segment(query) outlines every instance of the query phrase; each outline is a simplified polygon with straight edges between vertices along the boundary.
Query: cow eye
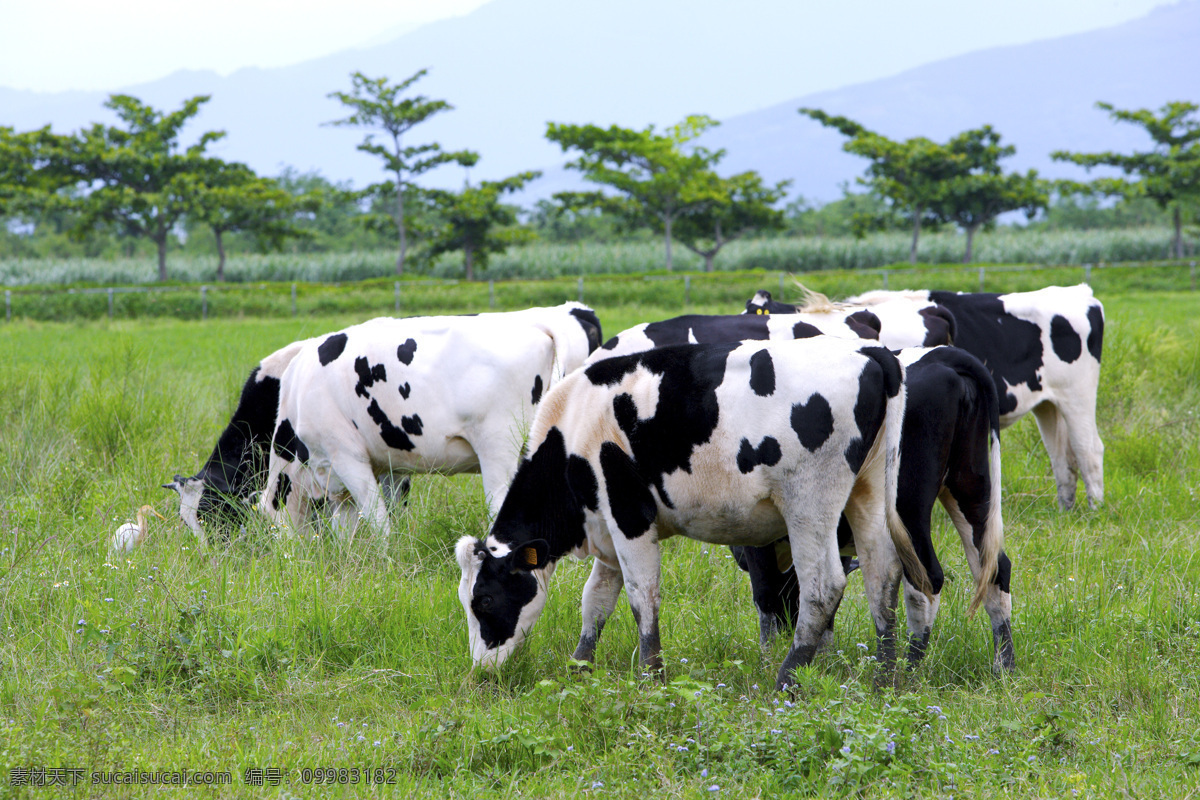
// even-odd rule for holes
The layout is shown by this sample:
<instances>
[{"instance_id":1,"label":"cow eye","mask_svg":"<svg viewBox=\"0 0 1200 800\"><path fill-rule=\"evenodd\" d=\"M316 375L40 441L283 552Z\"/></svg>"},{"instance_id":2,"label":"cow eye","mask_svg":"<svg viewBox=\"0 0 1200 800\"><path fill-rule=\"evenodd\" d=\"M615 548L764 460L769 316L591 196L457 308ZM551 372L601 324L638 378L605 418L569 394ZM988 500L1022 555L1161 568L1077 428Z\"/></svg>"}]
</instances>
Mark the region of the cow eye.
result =
<instances>
[{"instance_id":1,"label":"cow eye","mask_svg":"<svg viewBox=\"0 0 1200 800\"><path fill-rule=\"evenodd\" d=\"M478 606L482 609L488 609L492 606L493 602L493 597L486 595L482 595L477 600Z\"/></svg>"}]
</instances>

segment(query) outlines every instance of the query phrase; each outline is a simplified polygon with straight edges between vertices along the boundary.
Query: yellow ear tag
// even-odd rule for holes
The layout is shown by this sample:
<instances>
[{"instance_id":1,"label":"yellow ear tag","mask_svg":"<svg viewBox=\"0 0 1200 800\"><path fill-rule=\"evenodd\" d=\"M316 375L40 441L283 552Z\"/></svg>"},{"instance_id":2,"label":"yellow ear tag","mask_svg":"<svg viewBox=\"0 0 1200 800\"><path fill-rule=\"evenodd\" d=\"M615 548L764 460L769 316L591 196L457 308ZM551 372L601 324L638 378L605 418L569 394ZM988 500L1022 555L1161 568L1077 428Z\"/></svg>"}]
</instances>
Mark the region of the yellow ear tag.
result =
<instances>
[{"instance_id":1,"label":"yellow ear tag","mask_svg":"<svg viewBox=\"0 0 1200 800\"><path fill-rule=\"evenodd\" d=\"M538 563L537 551L532 548L527 548L523 550L525 563L532 566Z\"/></svg>"}]
</instances>

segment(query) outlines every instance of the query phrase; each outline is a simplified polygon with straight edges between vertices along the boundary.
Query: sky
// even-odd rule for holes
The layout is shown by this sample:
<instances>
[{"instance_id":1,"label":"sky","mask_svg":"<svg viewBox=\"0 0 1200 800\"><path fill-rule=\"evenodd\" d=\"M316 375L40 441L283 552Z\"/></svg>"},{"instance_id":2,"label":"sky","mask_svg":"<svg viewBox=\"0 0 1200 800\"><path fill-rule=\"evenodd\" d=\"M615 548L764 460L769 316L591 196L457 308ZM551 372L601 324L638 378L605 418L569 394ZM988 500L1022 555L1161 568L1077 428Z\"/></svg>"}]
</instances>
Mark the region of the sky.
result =
<instances>
[{"instance_id":1,"label":"sky","mask_svg":"<svg viewBox=\"0 0 1200 800\"><path fill-rule=\"evenodd\" d=\"M209 69L225 75L244 67L276 67L295 63L350 48L383 43L427 22L468 13L489 0L289 0L206 0L202 2L117 0L0 0L0 86L37 91L112 90L160 78L180 69ZM1039 20L1030 25L1028 41L1116 24L1140 16L1168 0L1045 0ZM968 3L946 0L946 14L977 16L983 45L1021 42L999 32L996 20L1009 9L1005 0ZM995 27L1004 41L988 42L988 30ZM824 5L828 0L794 0ZM896 0L867 0L890 3Z\"/></svg>"}]
</instances>

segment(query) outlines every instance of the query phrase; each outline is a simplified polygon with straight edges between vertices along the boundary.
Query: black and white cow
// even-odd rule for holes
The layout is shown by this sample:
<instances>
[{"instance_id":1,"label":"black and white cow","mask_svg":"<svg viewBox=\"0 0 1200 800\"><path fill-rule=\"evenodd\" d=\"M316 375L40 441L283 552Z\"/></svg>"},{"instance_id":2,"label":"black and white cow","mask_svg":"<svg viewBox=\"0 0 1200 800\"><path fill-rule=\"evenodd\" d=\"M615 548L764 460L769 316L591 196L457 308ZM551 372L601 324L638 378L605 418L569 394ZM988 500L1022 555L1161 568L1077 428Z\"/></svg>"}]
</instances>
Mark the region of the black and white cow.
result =
<instances>
[{"instance_id":1,"label":"black and white cow","mask_svg":"<svg viewBox=\"0 0 1200 800\"><path fill-rule=\"evenodd\" d=\"M931 582L932 597L905 585L910 662L917 663L926 651L944 583L944 573L934 551L931 536L931 512L936 501L941 500L960 536L976 586L970 613L982 602L990 618L994 643L994 669L1008 671L1016 667L1011 628L1011 562L1004 552L1001 504L998 402L991 376L978 360L959 347L906 348L897 354L905 367L906 403L900 448L897 510ZM738 564L750 573L756 606L761 610L763 642L796 615L799 591L794 574L781 557L786 541L777 548L737 548ZM851 542L845 525L839 535L843 547Z\"/></svg>"},{"instance_id":2,"label":"black and white cow","mask_svg":"<svg viewBox=\"0 0 1200 800\"><path fill-rule=\"evenodd\" d=\"M291 360L280 379L277 422L272 441L267 482L258 506L279 525L296 531L305 523L312 500L331 501L337 529L351 531L360 517L381 532L391 531L377 475L413 472L480 472L491 512L497 512L515 470L526 429L543 394L565 374L578 367L601 340L600 322L592 310L575 302L555 307L463 317L380 318L305 342Z\"/></svg>"},{"instance_id":3,"label":"black and white cow","mask_svg":"<svg viewBox=\"0 0 1200 800\"><path fill-rule=\"evenodd\" d=\"M950 493L942 498L956 525L966 521L973 529L962 539L978 587L971 611L984 599L992 621L998 666L1011 669L1014 661L1011 634L1010 562L1001 552L1003 537L1000 509L998 424L988 424L998 416L996 394L989 373L973 356L957 348L907 348L898 354L908 368L906 379L908 393L901 448L901 489L898 504L915 548L933 581L932 600L906 586L911 661L918 661L928 642L944 578L932 546L930 519L932 507L944 487ZM821 332L816 326L797 320L796 314L780 310L772 314L703 317L692 315L639 325L618 334L588 358L588 364L613 353L622 355L687 341L732 342L741 339L808 338ZM764 645L796 615L798 592L785 539L777 546L732 548L738 565L750 573L755 603L760 615L760 639ZM842 323L846 309L825 302L824 310L801 315L832 335L853 338L859 331ZM839 545L845 570L851 571L852 531L844 517L839 524Z\"/></svg>"},{"instance_id":4,"label":"black and white cow","mask_svg":"<svg viewBox=\"0 0 1200 800\"><path fill-rule=\"evenodd\" d=\"M805 289L808 298L802 306L773 301L770 291L760 290L746 304L743 315L768 316L772 314L796 315L830 333L835 333L821 319L846 320L862 338L878 339L892 349L911 347L929 347L955 344L956 325L953 315L947 310L935 304L914 309L912 303L905 299L870 304L842 303L831 303L825 295Z\"/></svg>"},{"instance_id":5,"label":"black and white cow","mask_svg":"<svg viewBox=\"0 0 1200 800\"><path fill-rule=\"evenodd\" d=\"M872 307L906 302L919 313L935 306L948 310L956 322L955 344L976 356L991 372L999 398L999 418L1002 429L1032 411L1050 456L1060 505L1067 510L1074 506L1078 478L1082 476L1089 504L1096 507L1103 499L1103 445L1096 425L1096 408L1104 325L1103 307L1086 284L1069 287L1048 287L1037 291L1005 294L934 291L872 292L847 299L848 303ZM881 342L890 347L902 346L889 340L886 329L881 335Z\"/></svg>"},{"instance_id":6,"label":"black and white cow","mask_svg":"<svg viewBox=\"0 0 1200 800\"><path fill-rule=\"evenodd\" d=\"M591 660L603 626L624 586L638 627L641 661L648 668L661 667L658 619L661 540L676 534L717 544L768 545L786 534L802 593L793 644L777 679L785 685L795 668L811 661L847 584L839 558L836 529L843 510L851 522L878 637L878 657L888 666L894 661L894 608L901 565L917 587L928 588L927 578L895 511L896 457L905 399L902 366L887 349L826 336L791 341L680 345L600 360L569 376L549 393L536 414L527 450L486 540L463 536L455 550L462 572L459 595L467 616L471 656L477 665L498 666L523 640L545 606L548 582L558 561L568 555L596 558L581 601L583 622L575 659Z\"/></svg>"},{"instance_id":7,"label":"black and white cow","mask_svg":"<svg viewBox=\"0 0 1200 800\"><path fill-rule=\"evenodd\" d=\"M207 545L206 528L227 529L241 524L250 506L252 496L262 489L270 443L275 427L281 377L288 364L307 342L298 340L265 357L251 372L243 387L237 407L209 457L198 473L189 477L178 474L163 487L175 490L180 496L180 518L199 539L202 547Z\"/></svg>"}]
</instances>

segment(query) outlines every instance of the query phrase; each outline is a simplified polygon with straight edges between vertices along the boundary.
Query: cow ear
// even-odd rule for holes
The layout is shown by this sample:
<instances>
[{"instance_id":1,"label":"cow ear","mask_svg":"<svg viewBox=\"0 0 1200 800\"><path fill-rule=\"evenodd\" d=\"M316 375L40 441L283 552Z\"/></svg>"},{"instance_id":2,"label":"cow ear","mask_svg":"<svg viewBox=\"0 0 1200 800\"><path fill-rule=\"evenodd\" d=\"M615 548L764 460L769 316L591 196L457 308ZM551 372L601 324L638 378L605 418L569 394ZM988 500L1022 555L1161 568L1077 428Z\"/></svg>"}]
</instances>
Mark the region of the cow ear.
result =
<instances>
[{"instance_id":1,"label":"cow ear","mask_svg":"<svg viewBox=\"0 0 1200 800\"><path fill-rule=\"evenodd\" d=\"M539 539L528 542L513 550L509 556L512 570L530 571L544 568L548 562L548 543L544 540Z\"/></svg>"}]
</instances>

